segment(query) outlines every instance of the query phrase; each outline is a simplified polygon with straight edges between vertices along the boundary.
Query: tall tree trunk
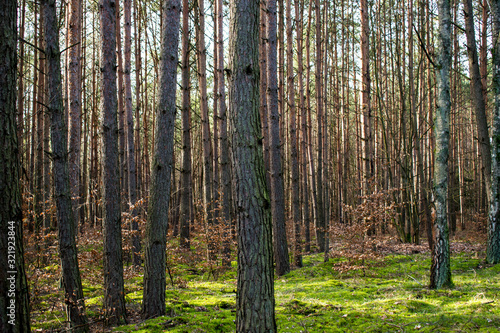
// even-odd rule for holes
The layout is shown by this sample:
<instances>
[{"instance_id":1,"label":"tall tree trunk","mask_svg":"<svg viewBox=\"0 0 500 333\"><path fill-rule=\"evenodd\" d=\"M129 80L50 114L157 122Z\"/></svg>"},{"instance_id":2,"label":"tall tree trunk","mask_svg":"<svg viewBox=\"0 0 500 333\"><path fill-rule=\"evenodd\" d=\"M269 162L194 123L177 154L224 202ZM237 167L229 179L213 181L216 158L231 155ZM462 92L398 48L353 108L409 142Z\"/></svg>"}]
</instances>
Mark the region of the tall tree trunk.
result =
<instances>
[{"instance_id":1,"label":"tall tree trunk","mask_svg":"<svg viewBox=\"0 0 500 333\"><path fill-rule=\"evenodd\" d=\"M315 65L316 71L315 76L316 98L317 120L317 169L315 171L317 177L316 188L316 232L316 241L320 252L325 252L325 226L324 205L323 170L324 164L323 155L323 116L323 91L322 68L323 63L322 48L322 32L321 15L320 0L315 0L316 38L316 58Z\"/></svg>"},{"instance_id":2,"label":"tall tree trunk","mask_svg":"<svg viewBox=\"0 0 500 333\"><path fill-rule=\"evenodd\" d=\"M174 132L174 124L176 109L176 89L177 83L176 78L178 58L180 15L182 9L180 0L165 0L163 4L161 40L160 75L160 84L158 92L158 103L156 111L156 134L154 144L153 164L151 170L151 185L145 241L145 257L144 290L142 309L142 314L145 319L165 314L165 298L166 278L165 274L166 240L168 225L168 216L171 186L171 176L173 160Z\"/></svg>"},{"instance_id":3,"label":"tall tree trunk","mask_svg":"<svg viewBox=\"0 0 500 333\"><path fill-rule=\"evenodd\" d=\"M139 228L137 218L137 211L136 207L137 199L137 187L136 178L135 155L134 132L132 97L131 78L131 0L124 0L124 25L125 29L124 44L124 66L123 64L124 74L125 104L126 121L127 123L125 128L127 145L127 167L128 175L127 179L128 189L128 199L131 210L131 229L133 233L132 238L133 261L135 266L140 266L141 260L140 256L141 246Z\"/></svg>"},{"instance_id":4,"label":"tall tree trunk","mask_svg":"<svg viewBox=\"0 0 500 333\"><path fill-rule=\"evenodd\" d=\"M448 209L448 161L450 105L450 91L451 37L451 20L449 0L438 0L438 7L439 29L437 53L436 75L438 95L435 119L436 151L435 155L434 188L436 215L433 226L434 230L434 249L432 253L432 259L430 279L430 289L437 289L452 285L450 265L449 235L447 215Z\"/></svg>"},{"instance_id":5,"label":"tall tree trunk","mask_svg":"<svg viewBox=\"0 0 500 333\"><path fill-rule=\"evenodd\" d=\"M363 136L361 140L362 145L363 163L363 172L364 176L363 183L363 196L371 195L372 187L370 183L372 180L374 167L373 158L373 147L372 124L373 120L371 104L371 87L369 49L369 15L368 0L361 0L361 54L362 70L361 68L362 80L361 90L362 98L362 124L363 128L362 133Z\"/></svg>"},{"instance_id":6,"label":"tall tree trunk","mask_svg":"<svg viewBox=\"0 0 500 333\"><path fill-rule=\"evenodd\" d=\"M302 218L304 222L305 240L305 251L310 252L310 228L309 224L310 216L309 189L308 179L307 154L307 110L305 104L305 97L303 77L303 29L304 7L304 1L296 0L295 3L295 11L298 16L297 27L297 50L298 72L299 104L301 124L301 143L300 147L301 153L301 169L303 177L302 188L302 205L303 209Z\"/></svg>"},{"instance_id":7,"label":"tall tree trunk","mask_svg":"<svg viewBox=\"0 0 500 333\"><path fill-rule=\"evenodd\" d=\"M494 100L493 117L492 162L492 176L491 199L488 228L487 254L486 258L489 263L495 264L500 262L500 170L500 36L500 0L491 0L491 13L493 24L492 30L493 34L492 63L493 67L492 88Z\"/></svg>"},{"instance_id":8,"label":"tall tree trunk","mask_svg":"<svg viewBox=\"0 0 500 333\"><path fill-rule=\"evenodd\" d=\"M116 9L115 13L116 17L116 44L117 66L117 84L118 88L117 92L118 100L118 130L119 142L118 146L119 152L119 163L120 189L125 193L120 193L122 196L122 203L125 205L127 199L128 185L127 181L128 177L126 151L125 114L124 95L125 91L124 80L123 55L122 48L121 27L120 16L120 2L124 0L114 0Z\"/></svg>"},{"instance_id":9,"label":"tall tree trunk","mask_svg":"<svg viewBox=\"0 0 500 333\"><path fill-rule=\"evenodd\" d=\"M16 112L17 44L17 1L1 0L0 5L0 53L2 57L0 64L0 139L2 150L2 154L0 158L0 186L2 193L0 200L0 254L0 264L2 268L0 272L0 331L7 333L19 333L30 332L29 305L29 290L24 267L23 228L20 185L19 180L21 176L18 151L19 147L17 135Z\"/></svg>"},{"instance_id":10,"label":"tall tree trunk","mask_svg":"<svg viewBox=\"0 0 500 333\"><path fill-rule=\"evenodd\" d=\"M81 102L81 91L82 87L80 58L81 56L81 14L80 12L81 2L77 0L71 0L69 11L69 62L68 74L69 118L69 162L70 182L72 202L75 227L80 220L80 207L79 203L80 191L80 172L81 116L82 105Z\"/></svg>"},{"instance_id":11,"label":"tall tree trunk","mask_svg":"<svg viewBox=\"0 0 500 333\"><path fill-rule=\"evenodd\" d=\"M284 275L290 271L287 240L286 238L285 209L282 163L281 158L280 125L278 102L277 67L277 29L276 6L276 0L267 0L267 7L268 14L267 27L267 37L268 41L267 60L267 91L268 113L270 148L271 194L271 203L274 238L274 246L276 269L278 276Z\"/></svg>"},{"instance_id":12,"label":"tall tree trunk","mask_svg":"<svg viewBox=\"0 0 500 333\"><path fill-rule=\"evenodd\" d=\"M224 235L225 242L223 252L223 264L230 264L230 249L229 236L232 229L232 189L231 176L230 153L230 149L227 130L227 111L225 99L226 97L225 86L224 69L223 22L223 0L217 0L217 14L218 18L217 22L218 54L218 62L217 69L219 80L219 98L218 96L220 125L219 127L221 176L222 184L221 190L222 194L222 217L225 224L224 231L230 233Z\"/></svg>"},{"instance_id":13,"label":"tall tree trunk","mask_svg":"<svg viewBox=\"0 0 500 333\"><path fill-rule=\"evenodd\" d=\"M48 97L47 113L50 114L53 169L58 227L59 248L61 260L62 274L62 280L64 288L64 302L71 329L78 332L85 332L89 330L85 313L84 299L78 264L75 236L75 227L71 196L68 165L67 129L62 96L59 39L59 34L55 0L43 0L42 7L45 22L44 26L45 44L45 53L48 71L47 75Z\"/></svg>"},{"instance_id":14,"label":"tall tree trunk","mask_svg":"<svg viewBox=\"0 0 500 333\"><path fill-rule=\"evenodd\" d=\"M105 313L108 323L112 325L126 322L126 314L124 292L122 250L120 182L118 170L120 170L119 160L117 114L118 109L116 73L117 69L116 54L116 4L114 0L101 0L100 4L101 18L101 36L102 40L101 59L102 103L102 123L101 127L103 144L103 193L104 215L103 219L104 239L104 305Z\"/></svg>"},{"instance_id":15,"label":"tall tree trunk","mask_svg":"<svg viewBox=\"0 0 500 333\"><path fill-rule=\"evenodd\" d=\"M469 62L469 70L471 78L470 85L471 98L472 106L474 110L476 118L477 134L478 143L482 160L482 171L486 189L491 189L491 153L487 119L486 114L486 106L483 91L475 36L472 0L464 0L464 9L465 29L467 41L467 50ZM488 206L491 200L489 190L486 190Z\"/></svg>"},{"instance_id":16,"label":"tall tree trunk","mask_svg":"<svg viewBox=\"0 0 500 333\"><path fill-rule=\"evenodd\" d=\"M197 36L198 62L198 77L201 102L200 107L202 126L203 158L203 201L205 212L207 238L208 242L208 260L214 260L216 248L214 236L215 234L215 222L213 208L214 210L213 195L213 160L208 109L207 84L206 73L207 72L206 65L205 27L204 0L198 0L199 21L196 25Z\"/></svg>"},{"instance_id":17,"label":"tall tree trunk","mask_svg":"<svg viewBox=\"0 0 500 333\"><path fill-rule=\"evenodd\" d=\"M183 0L183 10L182 14L183 18L182 39L182 64L181 62L182 71L182 158L180 196L180 243L183 248L189 249L189 241L190 235L189 230L193 215L191 211L192 203L192 192L191 151L191 120L190 97L190 87L189 46L189 0Z\"/></svg>"},{"instance_id":18,"label":"tall tree trunk","mask_svg":"<svg viewBox=\"0 0 500 333\"><path fill-rule=\"evenodd\" d=\"M292 5L291 0L287 0L286 7L287 33L287 77L288 99L288 104L290 115L290 132L291 162L292 166L291 175L292 199L292 217L294 225L295 244L294 249L294 262L297 267L302 267L301 227L299 181L299 167L297 143L298 142L297 135L296 117L295 96L292 42L293 38L291 10Z\"/></svg>"},{"instance_id":19,"label":"tall tree trunk","mask_svg":"<svg viewBox=\"0 0 500 333\"><path fill-rule=\"evenodd\" d=\"M231 22L230 27L230 51L229 55L230 67L229 75L230 127L232 150L234 197L236 201L238 233L238 274L236 307L236 332L276 332L273 269L272 224L269 195L266 186L259 113L259 5L258 1L242 0L230 1Z\"/></svg>"},{"instance_id":20,"label":"tall tree trunk","mask_svg":"<svg viewBox=\"0 0 500 333\"><path fill-rule=\"evenodd\" d=\"M260 59L260 81L259 85L260 99L260 115L262 126L262 131L264 155L264 163L266 171L266 184L269 190L271 185L270 172L270 146L269 131L268 112L267 89L267 72L268 68L267 63L268 44L267 35L267 20L268 16L267 11L267 1L260 1L260 28L259 32L260 36L259 51Z\"/></svg>"}]
</instances>

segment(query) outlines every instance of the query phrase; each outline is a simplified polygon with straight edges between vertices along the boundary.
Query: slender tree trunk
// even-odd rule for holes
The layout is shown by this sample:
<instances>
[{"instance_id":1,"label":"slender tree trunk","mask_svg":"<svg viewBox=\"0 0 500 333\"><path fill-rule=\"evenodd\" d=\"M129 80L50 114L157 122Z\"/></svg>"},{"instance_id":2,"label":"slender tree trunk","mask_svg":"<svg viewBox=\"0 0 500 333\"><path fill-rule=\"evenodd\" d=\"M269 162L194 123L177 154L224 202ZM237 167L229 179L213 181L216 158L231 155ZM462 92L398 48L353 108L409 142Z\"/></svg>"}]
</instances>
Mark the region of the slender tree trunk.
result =
<instances>
[{"instance_id":1,"label":"slender tree trunk","mask_svg":"<svg viewBox=\"0 0 500 333\"><path fill-rule=\"evenodd\" d=\"M316 187L316 226L316 241L318 245L319 252L325 252L325 225L324 206L323 169L324 165L323 152L323 123L324 119L323 108L323 91L322 68L323 63L322 48L322 34L321 13L320 0L315 0L316 38L316 57L315 66L316 70L315 77L317 120L317 169L315 170L317 178Z\"/></svg>"},{"instance_id":2,"label":"slender tree trunk","mask_svg":"<svg viewBox=\"0 0 500 333\"><path fill-rule=\"evenodd\" d=\"M45 88L45 58L39 54L38 70L37 99L38 104L36 110L37 123L36 130L36 150L35 171L34 175L35 179L34 203L35 225L35 234L38 235L43 224L44 209L43 182L43 166L44 156L43 152L44 148L43 136L44 114L42 106L44 104ZM38 47L43 47L43 32L44 16L40 14L39 25Z\"/></svg>"},{"instance_id":3,"label":"slender tree trunk","mask_svg":"<svg viewBox=\"0 0 500 333\"><path fill-rule=\"evenodd\" d=\"M234 196L237 208L238 242L238 274L236 307L236 332L276 332L273 270L272 225L269 196L266 185L259 114L259 5L257 1L235 0L230 3L231 22L230 27L230 70L229 75L230 127L232 150Z\"/></svg>"},{"instance_id":4,"label":"slender tree trunk","mask_svg":"<svg viewBox=\"0 0 500 333\"><path fill-rule=\"evenodd\" d=\"M101 61L102 101L102 123L101 127L103 144L103 192L104 214L103 220L104 238L104 307L107 320L109 324L113 325L126 322L126 316L123 274L122 249L120 182L118 170L120 170L119 160L117 114L118 109L116 73L117 69L116 54L116 3L112 0L101 0L100 4L101 18L101 36L102 40Z\"/></svg>"},{"instance_id":5,"label":"slender tree trunk","mask_svg":"<svg viewBox=\"0 0 500 333\"><path fill-rule=\"evenodd\" d=\"M298 16L297 27L297 50L298 72L299 101L299 105L301 121L301 168L303 177L302 190L302 205L303 209L302 220L304 221L305 237L305 251L310 252L310 229L309 225L310 215L309 190L308 178L307 155L307 110L305 104L305 97L303 77L303 28L304 6L304 1L296 0L295 3L295 11Z\"/></svg>"},{"instance_id":6,"label":"slender tree trunk","mask_svg":"<svg viewBox=\"0 0 500 333\"><path fill-rule=\"evenodd\" d=\"M82 108L81 101L81 91L82 87L80 58L81 56L81 14L80 12L81 2L77 0L71 0L69 10L69 66L68 71L69 120L69 163L70 181L72 202L75 227L80 220L80 207L79 203L80 191L80 169L81 119L81 112Z\"/></svg>"},{"instance_id":7,"label":"slender tree trunk","mask_svg":"<svg viewBox=\"0 0 500 333\"><path fill-rule=\"evenodd\" d=\"M75 225L72 205L68 166L67 141L67 130L62 95L59 41L55 0L45 0L41 3L45 20L44 28L45 42L45 54L48 67L47 80L49 94L48 99L47 112L50 116L51 128L53 169L57 215L59 234L59 249L61 258L62 276L65 295L64 300L67 314L71 329L78 332L88 332L88 326L85 311L83 292L78 265L77 252L75 237Z\"/></svg>"},{"instance_id":8,"label":"slender tree trunk","mask_svg":"<svg viewBox=\"0 0 500 333\"><path fill-rule=\"evenodd\" d=\"M2 59L0 66L0 137L2 152L0 159L0 188L2 188L2 195L0 199L0 239L0 264L2 268L0 272L0 331L7 333L19 333L30 332L29 291L24 266L23 231L21 196L19 181L21 174L18 151L19 145L17 134L16 111L17 45L17 1L1 0L0 5L0 52Z\"/></svg>"},{"instance_id":9,"label":"slender tree trunk","mask_svg":"<svg viewBox=\"0 0 500 333\"><path fill-rule=\"evenodd\" d=\"M137 199L137 186L136 179L135 156L134 131L132 97L131 78L131 0L124 0L124 25L125 29L124 44L124 63L123 67L124 71L125 108L126 118L126 123L125 130L127 145L127 167L128 175L127 179L128 189L128 201L131 208L131 229L133 233L132 238L133 261L135 266L139 267L141 261L140 256L141 246L139 228L137 218L137 211L136 207Z\"/></svg>"},{"instance_id":10,"label":"slender tree trunk","mask_svg":"<svg viewBox=\"0 0 500 333\"><path fill-rule=\"evenodd\" d=\"M363 163L363 172L364 176L363 185L363 195L366 196L371 194L372 190L372 186L370 183L372 180L374 168L373 157L373 146L372 125L373 119L371 104L371 87L369 49L369 15L368 0L361 0L361 57L362 67L361 71L362 75L362 83L361 88L362 99L361 103L362 111L362 124L363 128L362 133L363 136L361 140L362 145Z\"/></svg>"},{"instance_id":11,"label":"slender tree trunk","mask_svg":"<svg viewBox=\"0 0 500 333\"><path fill-rule=\"evenodd\" d=\"M450 83L451 43L451 26L450 7L449 0L438 0L438 6L439 28L436 71L437 87L438 92L437 105L435 120L436 150L434 177L434 191L436 211L436 215L433 226L435 243L432 255L432 261L430 279L430 289L438 289L452 285L450 265L449 236L447 215L448 209L448 164L450 104L450 95L449 91Z\"/></svg>"},{"instance_id":12,"label":"slender tree trunk","mask_svg":"<svg viewBox=\"0 0 500 333\"><path fill-rule=\"evenodd\" d=\"M213 237L215 233L214 207L213 198L213 158L208 109L207 85L206 72L207 72L206 65L205 28L204 0L198 0L199 21L196 26L197 34L198 62L198 77L201 101L200 107L202 126L203 158L203 200L205 212L207 238L208 242L208 256L209 260L214 260L216 248L215 241Z\"/></svg>"},{"instance_id":13,"label":"slender tree trunk","mask_svg":"<svg viewBox=\"0 0 500 333\"><path fill-rule=\"evenodd\" d=\"M286 237L284 187L281 156L280 127L278 103L277 66L277 29L276 6L276 0L267 0L267 7L268 16L267 25L267 37L268 41L267 60L267 89L268 113L270 148L271 194L271 204L273 224L274 240L274 246L276 269L278 276L284 275L290 271L287 240Z\"/></svg>"},{"instance_id":14,"label":"slender tree trunk","mask_svg":"<svg viewBox=\"0 0 500 333\"><path fill-rule=\"evenodd\" d=\"M127 181L128 175L127 167L126 148L125 117L124 92L125 94L123 59L120 16L120 2L124 0L113 0L116 8L115 15L116 13L116 44L117 66L117 85L118 89L116 93L118 97L118 130L119 142L118 146L119 152L119 164L120 186L122 198L122 202L125 206L127 199L128 185Z\"/></svg>"},{"instance_id":15,"label":"slender tree trunk","mask_svg":"<svg viewBox=\"0 0 500 333\"><path fill-rule=\"evenodd\" d=\"M224 231L230 233L224 235L223 264L227 265L230 264L230 248L229 237L232 227L232 202L231 198L232 192L231 174L230 153L230 149L227 130L227 111L225 97L226 99L224 69L223 22L223 0L217 0L217 14L218 18L217 22L218 54L218 62L217 69L219 80L219 95L218 99L219 107L218 106L220 124L219 128L220 132L219 136L220 142L220 155L221 177L222 185L221 189L222 193L222 217L225 224Z\"/></svg>"},{"instance_id":16,"label":"slender tree trunk","mask_svg":"<svg viewBox=\"0 0 500 333\"><path fill-rule=\"evenodd\" d=\"M492 30L493 34L492 63L493 67L492 86L494 101L493 113L492 158L492 173L491 202L488 227L487 254L486 258L489 263L496 264L500 262L500 170L500 40L499 36L500 32L500 0L491 0L491 15L493 23Z\"/></svg>"},{"instance_id":17,"label":"slender tree trunk","mask_svg":"<svg viewBox=\"0 0 500 333\"><path fill-rule=\"evenodd\" d=\"M166 278L165 274L166 246L166 239L168 227L168 216L171 185L171 176L173 160L174 130L174 124L176 109L176 89L177 83L176 78L178 58L180 15L182 8L180 0L165 0L163 4L161 40L160 75L160 84L158 92L158 104L156 112L156 132L154 146L153 164L151 170L151 186L148 213L148 218L146 226L145 255L144 290L142 309L142 314L145 319L165 314L165 298Z\"/></svg>"},{"instance_id":18,"label":"slender tree trunk","mask_svg":"<svg viewBox=\"0 0 500 333\"><path fill-rule=\"evenodd\" d=\"M290 132L291 162L292 166L291 175L292 199L292 217L294 225L295 244L294 249L294 262L297 267L302 267L301 224L299 182L299 167L297 143L298 142L297 133L296 118L295 95L293 61L293 57L292 42L293 38L291 10L292 5L291 0L287 0L286 7L287 33L287 77L288 99L288 104L290 115Z\"/></svg>"},{"instance_id":19,"label":"slender tree trunk","mask_svg":"<svg viewBox=\"0 0 500 333\"><path fill-rule=\"evenodd\" d=\"M191 144L191 120L190 97L190 87L189 46L189 0L183 0L183 10L182 15L183 19L182 38L182 61L181 65L182 69L182 158L180 196L180 243L182 248L189 249L189 241L190 235L189 230L193 215L191 211L192 199Z\"/></svg>"}]
</instances>

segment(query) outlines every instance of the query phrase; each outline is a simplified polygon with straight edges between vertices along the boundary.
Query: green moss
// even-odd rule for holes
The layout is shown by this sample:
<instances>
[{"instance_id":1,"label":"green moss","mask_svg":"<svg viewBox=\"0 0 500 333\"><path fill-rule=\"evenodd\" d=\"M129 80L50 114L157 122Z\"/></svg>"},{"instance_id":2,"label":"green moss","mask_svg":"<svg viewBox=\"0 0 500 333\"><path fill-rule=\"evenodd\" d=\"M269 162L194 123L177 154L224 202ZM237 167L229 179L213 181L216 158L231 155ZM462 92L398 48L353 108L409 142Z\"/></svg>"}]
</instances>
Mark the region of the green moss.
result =
<instances>
[{"instance_id":1,"label":"green moss","mask_svg":"<svg viewBox=\"0 0 500 333\"><path fill-rule=\"evenodd\" d=\"M275 280L276 316L279 332L492 332L500 331L500 265L486 265L473 253L461 253L452 255L452 268L455 287L436 291L427 289L430 261L427 254L393 255L368 263L364 270L339 271L338 266L347 264L345 259L333 259L324 264L322 254L307 255L303 257L304 267ZM236 265L233 261L232 268L221 275L217 281L210 281L203 277L203 271L193 275L187 266L177 271L174 277L188 281L184 288L168 286L166 292L166 316L114 328L116 332L231 332L235 330L236 284ZM65 315L60 306L54 307L54 300L63 298L60 290L37 296L41 299L33 313L33 329L47 331L60 329L65 319ZM98 320L101 314L102 300L102 287L83 280L87 311L91 320ZM142 275L138 274L125 282L127 308L139 312L142 301Z\"/></svg>"}]
</instances>

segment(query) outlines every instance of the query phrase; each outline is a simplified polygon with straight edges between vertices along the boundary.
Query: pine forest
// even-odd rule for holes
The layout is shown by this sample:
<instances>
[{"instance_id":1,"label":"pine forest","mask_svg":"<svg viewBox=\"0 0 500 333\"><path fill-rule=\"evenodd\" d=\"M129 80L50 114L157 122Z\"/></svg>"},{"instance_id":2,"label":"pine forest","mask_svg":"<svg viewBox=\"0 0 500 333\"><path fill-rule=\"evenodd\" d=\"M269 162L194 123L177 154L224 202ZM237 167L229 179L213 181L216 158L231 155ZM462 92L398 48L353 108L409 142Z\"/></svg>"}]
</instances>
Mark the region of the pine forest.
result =
<instances>
[{"instance_id":1,"label":"pine forest","mask_svg":"<svg viewBox=\"0 0 500 333\"><path fill-rule=\"evenodd\" d=\"M0 332L462 332L500 332L500 0L38 0L0 0Z\"/></svg>"}]
</instances>

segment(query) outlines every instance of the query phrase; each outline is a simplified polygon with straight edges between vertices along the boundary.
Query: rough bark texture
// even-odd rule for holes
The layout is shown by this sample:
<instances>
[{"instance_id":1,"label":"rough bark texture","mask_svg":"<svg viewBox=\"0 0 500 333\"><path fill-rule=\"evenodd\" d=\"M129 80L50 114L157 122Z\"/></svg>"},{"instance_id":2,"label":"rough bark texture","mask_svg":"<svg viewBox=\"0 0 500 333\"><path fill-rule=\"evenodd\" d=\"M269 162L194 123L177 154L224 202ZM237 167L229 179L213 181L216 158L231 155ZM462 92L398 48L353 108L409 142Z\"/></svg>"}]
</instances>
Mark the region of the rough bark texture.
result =
<instances>
[{"instance_id":1,"label":"rough bark texture","mask_svg":"<svg viewBox=\"0 0 500 333\"><path fill-rule=\"evenodd\" d=\"M75 236L75 225L72 205L68 165L67 130L62 99L60 57L59 42L57 21L55 0L46 0L41 3L44 17L45 53L48 71L47 75L48 95L48 108L47 112L50 116L51 128L52 156L53 163L54 185L58 226L59 250L61 259L62 277L62 282L64 289L64 301L68 318L72 331L83 332L88 331L87 321L85 313L84 299L78 264Z\"/></svg>"},{"instance_id":2,"label":"rough bark texture","mask_svg":"<svg viewBox=\"0 0 500 333\"><path fill-rule=\"evenodd\" d=\"M322 76L322 65L323 61L322 54L321 18L320 1L316 0L315 5L316 33L316 57L315 66L316 70L315 75L316 97L317 117L317 169L315 170L317 177L316 185L317 185L315 196L316 196L316 241L320 252L325 251L325 220L323 194L323 113L323 98L322 93L323 89Z\"/></svg>"},{"instance_id":3,"label":"rough bark texture","mask_svg":"<svg viewBox=\"0 0 500 333\"><path fill-rule=\"evenodd\" d=\"M492 176L491 199L488 228L487 261L492 264L496 264L500 262L500 36L500 0L491 0L491 13L493 24L492 30L493 32L492 65L493 69L492 82L492 88L494 100L493 113L492 154Z\"/></svg>"},{"instance_id":4,"label":"rough bark texture","mask_svg":"<svg viewBox=\"0 0 500 333\"><path fill-rule=\"evenodd\" d=\"M269 197L266 186L259 113L259 2L249 0L237 0L230 3L230 69L229 73L230 133L232 145L232 153L234 196L237 211L236 215L238 230L238 274L236 308L236 332L276 332L273 270L272 237L272 224Z\"/></svg>"},{"instance_id":5,"label":"rough bark texture","mask_svg":"<svg viewBox=\"0 0 500 333\"><path fill-rule=\"evenodd\" d=\"M260 58L259 56L260 64L260 81L259 85L260 99L260 114L262 126L262 131L264 155L264 163L266 170L266 185L269 190L271 184L269 168L270 167L269 138L268 108L267 95L267 28L267 1L260 1L260 31L259 29L260 37L259 50Z\"/></svg>"},{"instance_id":6,"label":"rough bark texture","mask_svg":"<svg viewBox=\"0 0 500 333\"><path fill-rule=\"evenodd\" d=\"M305 98L303 72L303 28L304 6L304 1L295 1L295 9L299 16L297 30L297 47L298 71L299 103L301 122L301 170L303 175L302 192L302 203L303 207L302 220L304 221L305 241L305 245L304 249L306 253L310 251L310 213L309 190L307 158L307 111L305 103Z\"/></svg>"},{"instance_id":7,"label":"rough bark texture","mask_svg":"<svg viewBox=\"0 0 500 333\"><path fill-rule=\"evenodd\" d=\"M478 143L482 160L482 169L486 189L491 189L491 153L486 112L486 106L484 98L477 50L474 26L474 22L472 0L464 0L465 29L467 41L467 50L469 62L469 70L471 78L470 85L471 99L476 118L477 134ZM486 190L488 205L490 201L490 191Z\"/></svg>"},{"instance_id":8,"label":"rough bark texture","mask_svg":"<svg viewBox=\"0 0 500 333\"><path fill-rule=\"evenodd\" d=\"M302 256L301 252L302 248L301 243L301 220L300 211L299 172L298 149L297 144L298 140L297 136L296 115L295 97L294 76L293 59L292 40L293 38L291 8L292 7L291 0L287 0L286 7L287 31L287 76L288 98L288 105L290 117L290 139L291 161L291 176L292 198L292 217L294 225L295 244L294 247L294 264L298 267L302 267Z\"/></svg>"},{"instance_id":9,"label":"rough bark texture","mask_svg":"<svg viewBox=\"0 0 500 333\"><path fill-rule=\"evenodd\" d=\"M434 121L436 140L436 146L434 176L434 193L435 199L436 215L433 226L434 232L434 249L432 253L432 259L430 279L430 289L437 289L452 285L450 265L449 238L449 234L447 217L448 207L447 199L448 197L448 172L449 138L450 100L450 93L449 89L450 81L451 47L451 20L449 0L438 0L439 31L437 41L437 58L436 69L437 91L437 108Z\"/></svg>"},{"instance_id":10,"label":"rough bark texture","mask_svg":"<svg viewBox=\"0 0 500 333\"><path fill-rule=\"evenodd\" d=\"M370 69L369 65L370 61L369 56L369 38L370 34L369 25L369 17L368 0L361 0L361 57L362 67L361 71L362 75L362 87L361 91L362 95L361 99L363 134L362 140L363 168L364 179L363 182L363 195L370 195L370 182L373 175L374 164L373 161L373 147L372 126L371 97L370 92L371 86Z\"/></svg>"},{"instance_id":11,"label":"rough bark texture","mask_svg":"<svg viewBox=\"0 0 500 333\"><path fill-rule=\"evenodd\" d=\"M0 157L0 190L2 194L0 198L0 265L1 269L0 274L0 331L5 333L16 332L22 333L30 331L29 310L29 292L24 267L23 238L21 202L21 195L19 183L20 174L17 135L16 112L17 42L17 1L3 0L0 3L0 54L2 58L0 65L0 144L2 148L2 153Z\"/></svg>"},{"instance_id":12,"label":"rough bark texture","mask_svg":"<svg viewBox=\"0 0 500 333\"><path fill-rule=\"evenodd\" d=\"M287 240L286 237L285 208L283 176L281 156L280 129L278 97L277 68L277 35L276 0L267 0L267 7L268 18L267 23L267 37L268 41L267 60L267 93L268 111L270 154L271 205L274 237L274 248L276 267L276 273L280 276L288 273L290 269Z\"/></svg>"},{"instance_id":13,"label":"rough bark texture","mask_svg":"<svg viewBox=\"0 0 500 333\"><path fill-rule=\"evenodd\" d=\"M230 248L229 235L232 228L232 207L231 192L232 188L231 177L230 152L227 129L227 111L225 99L226 97L225 87L224 68L223 23L223 0L217 0L217 14L218 18L217 25L218 33L217 31L218 44L217 48L218 54L218 63L217 70L219 78L219 96L218 100L219 106L219 116L220 126L219 125L220 154L221 178L222 184L221 190L222 194L222 217L225 224L224 229L226 233L224 237L225 242L223 251L224 255L223 260L223 264L230 265Z\"/></svg>"},{"instance_id":14,"label":"rough bark texture","mask_svg":"<svg viewBox=\"0 0 500 333\"><path fill-rule=\"evenodd\" d=\"M161 40L160 73L160 84L158 94L158 105L156 111L156 125L153 161L151 171L151 183L147 225L146 223L145 256L144 291L142 310L144 318L156 317L165 314L165 293L166 283L165 274L166 238L168 226L168 216L171 182L171 174L173 162L174 130L174 124L176 109L175 99L177 83L176 79L178 55L181 4L180 0L165 0L163 10Z\"/></svg>"},{"instance_id":15,"label":"rough bark texture","mask_svg":"<svg viewBox=\"0 0 500 333\"><path fill-rule=\"evenodd\" d=\"M126 122L125 130L127 145L127 159L128 183L128 196L129 206L132 207L131 211L131 229L133 232L132 241L133 261L135 266L139 266L141 262L140 254L141 246L139 228L137 218L138 213L135 207L137 200L137 187L136 176L135 155L134 132L132 97L131 76L131 0L124 0L124 26L125 30L124 43L124 66L123 64L124 74L125 104Z\"/></svg>"},{"instance_id":16,"label":"rough bark texture","mask_svg":"<svg viewBox=\"0 0 500 333\"><path fill-rule=\"evenodd\" d=\"M180 196L180 243L182 247L189 249L190 226L192 219L192 214L191 210L192 204L192 183L191 160L191 132L190 87L189 46L189 0L183 0L182 56L182 111L182 158Z\"/></svg>"},{"instance_id":17,"label":"rough bark texture","mask_svg":"<svg viewBox=\"0 0 500 333\"><path fill-rule=\"evenodd\" d=\"M102 117L101 124L103 145L102 149L103 155L103 198L104 212L103 216L104 252L104 308L108 323L112 325L126 322L126 316L123 275L120 194L118 139L117 110L117 84L116 37L116 2L112 0L101 0L100 4L101 20L101 34L102 42L101 59L102 101Z\"/></svg>"},{"instance_id":18,"label":"rough bark texture","mask_svg":"<svg viewBox=\"0 0 500 333\"><path fill-rule=\"evenodd\" d=\"M73 205L74 222L76 227L80 219L80 179L81 123L81 92L82 88L80 56L81 50L80 42L81 28L81 16L80 12L81 2L77 0L70 1L69 16L69 51L68 86L69 108L69 165L71 194Z\"/></svg>"}]
</instances>

